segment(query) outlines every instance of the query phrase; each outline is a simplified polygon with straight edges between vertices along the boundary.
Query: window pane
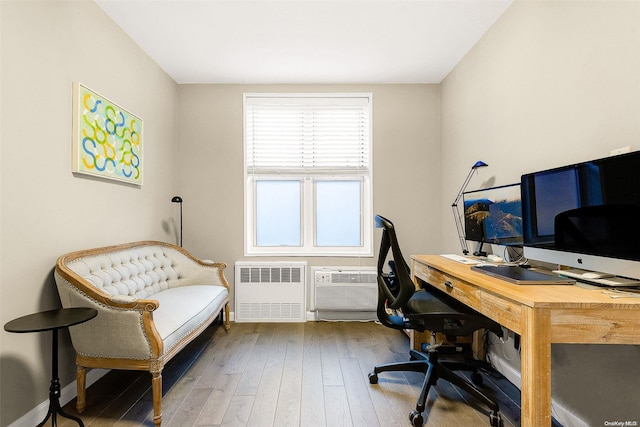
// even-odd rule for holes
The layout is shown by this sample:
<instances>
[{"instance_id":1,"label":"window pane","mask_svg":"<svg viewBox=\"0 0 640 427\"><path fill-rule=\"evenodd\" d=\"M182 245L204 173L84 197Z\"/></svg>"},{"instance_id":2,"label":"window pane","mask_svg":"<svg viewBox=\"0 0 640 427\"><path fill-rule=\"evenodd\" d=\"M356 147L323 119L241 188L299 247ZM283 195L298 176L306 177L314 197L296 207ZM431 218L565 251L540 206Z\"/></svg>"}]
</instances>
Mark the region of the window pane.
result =
<instances>
[{"instance_id":1,"label":"window pane","mask_svg":"<svg viewBox=\"0 0 640 427\"><path fill-rule=\"evenodd\" d=\"M361 246L361 181L316 181L316 246Z\"/></svg>"},{"instance_id":2,"label":"window pane","mask_svg":"<svg viewBox=\"0 0 640 427\"><path fill-rule=\"evenodd\" d=\"M301 198L300 181L264 180L258 180L256 184L256 246L301 246Z\"/></svg>"}]
</instances>

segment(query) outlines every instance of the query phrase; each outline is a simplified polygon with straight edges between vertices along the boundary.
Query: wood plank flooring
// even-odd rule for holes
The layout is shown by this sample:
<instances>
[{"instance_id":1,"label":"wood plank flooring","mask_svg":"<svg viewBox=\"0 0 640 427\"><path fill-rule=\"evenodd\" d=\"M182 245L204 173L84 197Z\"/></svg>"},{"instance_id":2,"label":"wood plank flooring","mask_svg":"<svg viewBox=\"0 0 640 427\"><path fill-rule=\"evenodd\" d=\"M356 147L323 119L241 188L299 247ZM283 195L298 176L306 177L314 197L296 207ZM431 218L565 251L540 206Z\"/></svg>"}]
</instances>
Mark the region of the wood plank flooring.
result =
<instances>
[{"instance_id":1,"label":"wood plank flooring","mask_svg":"<svg viewBox=\"0 0 640 427\"><path fill-rule=\"evenodd\" d=\"M163 374L163 427L240 426L317 426L410 427L408 415L414 408L424 376L416 373L381 373L377 385L370 385L367 376L375 364L407 360L409 343L406 335L372 322L309 322L305 323L233 323L229 332L214 324L166 365ZM111 371L87 390L87 409L81 416L86 427L113 426L126 427L153 426L150 381L150 373L131 371ZM425 414L425 426L489 426L488 412L466 393L442 380L430 391ZM505 426L520 426L519 390L499 375L483 373L486 392L498 401ZM76 416L75 399L63 408L67 412ZM68 427L78 424L60 417L58 425Z\"/></svg>"}]
</instances>

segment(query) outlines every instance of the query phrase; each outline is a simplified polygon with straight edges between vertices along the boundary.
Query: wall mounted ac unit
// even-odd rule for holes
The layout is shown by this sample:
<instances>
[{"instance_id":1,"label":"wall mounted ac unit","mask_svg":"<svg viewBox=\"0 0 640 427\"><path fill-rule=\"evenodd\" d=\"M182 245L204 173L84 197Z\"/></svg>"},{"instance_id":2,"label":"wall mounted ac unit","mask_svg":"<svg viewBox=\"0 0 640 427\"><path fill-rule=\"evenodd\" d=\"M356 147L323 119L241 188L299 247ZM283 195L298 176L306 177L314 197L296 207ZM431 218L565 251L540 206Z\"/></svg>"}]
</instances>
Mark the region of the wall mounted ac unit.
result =
<instances>
[{"instance_id":1,"label":"wall mounted ac unit","mask_svg":"<svg viewBox=\"0 0 640 427\"><path fill-rule=\"evenodd\" d=\"M311 267L311 274L313 282L313 292L310 310L315 311L318 320L377 320L376 310L378 293L376 267Z\"/></svg>"},{"instance_id":2,"label":"wall mounted ac unit","mask_svg":"<svg viewBox=\"0 0 640 427\"><path fill-rule=\"evenodd\" d=\"M306 262L268 262L258 263L237 261L235 265L235 322L306 322L305 296L306 282Z\"/></svg>"}]
</instances>

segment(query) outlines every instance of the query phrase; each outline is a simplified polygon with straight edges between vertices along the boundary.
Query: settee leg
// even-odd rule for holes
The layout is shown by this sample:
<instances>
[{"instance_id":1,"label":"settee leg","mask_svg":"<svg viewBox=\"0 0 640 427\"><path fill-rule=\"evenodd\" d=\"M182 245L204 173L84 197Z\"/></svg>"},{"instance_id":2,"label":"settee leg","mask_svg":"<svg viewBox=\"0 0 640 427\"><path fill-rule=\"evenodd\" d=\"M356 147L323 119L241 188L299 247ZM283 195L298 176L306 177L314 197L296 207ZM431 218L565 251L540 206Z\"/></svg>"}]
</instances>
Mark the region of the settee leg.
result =
<instances>
[{"instance_id":1,"label":"settee leg","mask_svg":"<svg viewBox=\"0 0 640 427\"><path fill-rule=\"evenodd\" d=\"M230 311L229 304L226 304L225 306L224 325L225 330L228 331L230 328Z\"/></svg>"},{"instance_id":2,"label":"settee leg","mask_svg":"<svg viewBox=\"0 0 640 427\"><path fill-rule=\"evenodd\" d=\"M77 368L77 394L76 409L78 413L83 413L85 409L86 405L85 395L86 393L86 368L82 366L78 365Z\"/></svg>"},{"instance_id":3,"label":"settee leg","mask_svg":"<svg viewBox=\"0 0 640 427\"><path fill-rule=\"evenodd\" d=\"M159 427L161 425L162 417L162 376L160 371L156 372L152 372L152 394L154 413L153 421L155 426Z\"/></svg>"}]
</instances>

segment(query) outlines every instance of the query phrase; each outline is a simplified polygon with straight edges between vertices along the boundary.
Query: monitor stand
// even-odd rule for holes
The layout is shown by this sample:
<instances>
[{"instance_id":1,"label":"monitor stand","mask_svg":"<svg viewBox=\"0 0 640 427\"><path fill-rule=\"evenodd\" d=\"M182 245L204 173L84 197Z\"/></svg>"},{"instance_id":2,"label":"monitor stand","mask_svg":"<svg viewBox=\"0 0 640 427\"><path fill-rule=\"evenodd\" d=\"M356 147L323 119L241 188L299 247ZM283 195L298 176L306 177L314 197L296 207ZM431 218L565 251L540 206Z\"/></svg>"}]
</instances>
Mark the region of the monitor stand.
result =
<instances>
[{"instance_id":1,"label":"monitor stand","mask_svg":"<svg viewBox=\"0 0 640 427\"><path fill-rule=\"evenodd\" d=\"M478 242L476 249L473 253L474 256L485 257L487 256L487 252L483 251L482 252L483 243L485 242Z\"/></svg>"}]
</instances>

